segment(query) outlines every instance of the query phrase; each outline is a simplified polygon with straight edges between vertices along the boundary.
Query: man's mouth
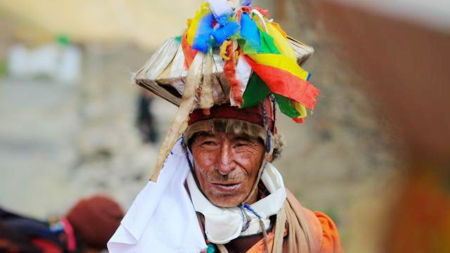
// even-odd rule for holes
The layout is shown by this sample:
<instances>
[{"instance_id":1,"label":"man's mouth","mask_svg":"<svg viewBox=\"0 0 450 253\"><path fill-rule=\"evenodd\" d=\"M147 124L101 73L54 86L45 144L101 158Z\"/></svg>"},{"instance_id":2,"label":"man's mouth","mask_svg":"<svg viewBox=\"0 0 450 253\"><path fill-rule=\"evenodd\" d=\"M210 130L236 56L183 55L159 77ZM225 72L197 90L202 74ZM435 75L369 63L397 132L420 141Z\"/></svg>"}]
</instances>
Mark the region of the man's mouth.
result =
<instances>
[{"instance_id":1,"label":"man's mouth","mask_svg":"<svg viewBox=\"0 0 450 253\"><path fill-rule=\"evenodd\" d=\"M211 183L215 188L221 191L232 191L238 188L241 184L239 183L221 183L217 182L215 183Z\"/></svg>"}]
</instances>

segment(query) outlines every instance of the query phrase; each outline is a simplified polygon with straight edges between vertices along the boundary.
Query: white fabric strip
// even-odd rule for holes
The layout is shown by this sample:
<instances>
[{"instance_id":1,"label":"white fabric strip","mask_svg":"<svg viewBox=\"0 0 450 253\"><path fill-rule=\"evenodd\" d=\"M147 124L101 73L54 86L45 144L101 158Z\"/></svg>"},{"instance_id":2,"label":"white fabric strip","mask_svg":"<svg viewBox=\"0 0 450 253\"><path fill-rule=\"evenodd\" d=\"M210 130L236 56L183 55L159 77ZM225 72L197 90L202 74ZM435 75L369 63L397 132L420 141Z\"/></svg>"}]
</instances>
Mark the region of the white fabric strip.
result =
<instances>
[{"instance_id":1,"label":"white fabric strip","mask_svg":"<svg viewBox=\"0 0 450 253\"><path fill-rule=\"evenodd\" d=\"M208 2L213 13L216 17L222 16L224 14L232 14L233 11L231 6L228 2L227 0L208 0Z\"/></svg>"},{"instance_id":2,"label":"white fabric strip","mask_svg":"<svg viewBox=\"0 0 450 253\"><path fill-rule=\"evenodd\" d=\"M251 66L248 63L242 54L239 57L239 59L236 68L236 77L241 83L241 91L243 95L249 81L250 76L252 72Z\"/></svg>"}]
</instances>

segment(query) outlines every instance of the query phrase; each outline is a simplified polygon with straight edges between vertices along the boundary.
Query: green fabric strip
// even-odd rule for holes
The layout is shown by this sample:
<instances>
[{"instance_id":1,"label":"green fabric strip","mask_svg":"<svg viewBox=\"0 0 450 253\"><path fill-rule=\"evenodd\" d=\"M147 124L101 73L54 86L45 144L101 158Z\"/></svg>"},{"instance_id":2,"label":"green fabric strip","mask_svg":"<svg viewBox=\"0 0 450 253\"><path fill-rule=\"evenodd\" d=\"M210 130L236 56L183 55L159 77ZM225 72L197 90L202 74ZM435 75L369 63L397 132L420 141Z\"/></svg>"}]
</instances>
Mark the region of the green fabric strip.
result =
<instances>
[{"instance_id":1,"label":"green fabric strip","mask_svg":"<svg viewBox=\"0 0 450 253\"><path fill-rule=\"evenodd\" d=\"M243 95L243 103L242 108L244 108L254 106L261 102L266 97L270 94L270 90L263 80L255 73L253 73L249 81L245 91Z\"/></svg>"},{"instance_id":2,"label":"green fabric strip","mask_svg":"<svg viewBox=\"0 0 450 253\"><path fill-rule=\"evenodd\" d=\"M242 38L238 40L239 45L245 55L266 54L280 54L280 52L276 46L272 37L267 33L259 29L260 37L260 49L258 50L250 45L246 40Z\"/></svg>"},{"instance_id":3,"label":"green fabric strip","mask_svg":"<svg viewBox=\"0 0 450 253\"><path fill-rule=\"evenodd\" d=\"M274 95L279 106L281 112L288 116L292 118L295 118L300 116L300 113L296 110L292 104L290 99L281 95L275 94Z\"/></svg>"},{"instance_id":4,"label":"green fabric strip","mask_svg":"<svg viewBox=\"0 0 450 253\"><path fill-rule=\"evenodd\" d=\"M272 37L267 33L260 29L259 31L260 33L260 44L261 42L260 54L280 54L280 53L276 46Z\"/></svg>"},{"instance_id":5,"label":"green fabric strip","mask_svg":"<svg viewBox=\"0 0 450 253\"><path fill-rule=\"evenodd\" d=\"M249 44L245 39L239 39L238 42L240 47L245 55L251 55L258 54L258 53L257 49L256 49Z\"/></svg>"}]
</instances>

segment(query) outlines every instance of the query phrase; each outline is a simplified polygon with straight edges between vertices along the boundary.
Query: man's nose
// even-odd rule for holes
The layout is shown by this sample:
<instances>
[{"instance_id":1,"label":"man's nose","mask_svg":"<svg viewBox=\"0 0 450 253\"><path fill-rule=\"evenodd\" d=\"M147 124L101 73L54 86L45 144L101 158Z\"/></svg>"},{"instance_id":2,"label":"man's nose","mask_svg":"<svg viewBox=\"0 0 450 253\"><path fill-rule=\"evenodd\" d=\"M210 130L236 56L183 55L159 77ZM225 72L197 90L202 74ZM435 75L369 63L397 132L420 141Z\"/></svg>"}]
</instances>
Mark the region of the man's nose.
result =
<instances>
[{"instance_id":1,"label":"man's nose","mask_svg":"<svg viewBox=\"0 0 450 253\"><path fill-rule=\"evenodd\" d=\"M234 169L235 165L234 161L232 157L231 145L228 145L230 144L226 142L222 144L220 154L218 170L221 175L227 175Z\"/></svg>"}]
</instances>

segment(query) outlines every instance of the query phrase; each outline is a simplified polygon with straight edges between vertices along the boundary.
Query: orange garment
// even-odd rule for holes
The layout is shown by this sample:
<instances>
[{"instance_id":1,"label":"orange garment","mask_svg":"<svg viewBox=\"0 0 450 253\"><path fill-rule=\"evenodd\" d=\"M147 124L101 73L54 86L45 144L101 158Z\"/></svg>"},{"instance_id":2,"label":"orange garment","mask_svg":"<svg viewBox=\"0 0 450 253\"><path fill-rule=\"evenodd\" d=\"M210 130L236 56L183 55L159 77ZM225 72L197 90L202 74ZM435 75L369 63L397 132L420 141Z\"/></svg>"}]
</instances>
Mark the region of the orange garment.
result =
<instances>
[{"instance_id":1,"label":"orange garment","mask_svg":"<svg viewBox=\"0 0 450 253\"><path fill-rule=\"evenodd\" d=\"M320 251L321 253L336 252L342 252L338 230L336 226L329 216L323 213L318 211L315 211L314 213L318 219L321 225L322 231L322 241Z\"/></svg>"},{"instance_id":2,"label":"orange garment","mask_svg":"<svg viewBox=\"0 0 450 253\"><path fill-rule=\"evenodd\" d=\"M264 238L260 240L248 250L247 249L246 253L264 253L265 251ZM268 247L271 248L273 247L274 232L271 232L267 234L268 240Z\"/></svg>"},{"instance_id":3,"label":"orange garment","mask_svg":"<svg viewBox=\"0 0 450 253\"><path fill-rule=\"evenodd\" d=\"M312 213L314 213L319 222L321 226L321 234L314 235L315 238L321 238L321 242L320 253L337 253L342 252L338 231L336 226L332 220L328 216L321 212L316 211ZM262 239L256 243L256 244L246 251L246 253L264 253L265 251L264 239ZM273 246L274 231L268 233L268 245L271 250ZM285 232L285 239L287 234Z\"/></svg>"}]
</instances>

